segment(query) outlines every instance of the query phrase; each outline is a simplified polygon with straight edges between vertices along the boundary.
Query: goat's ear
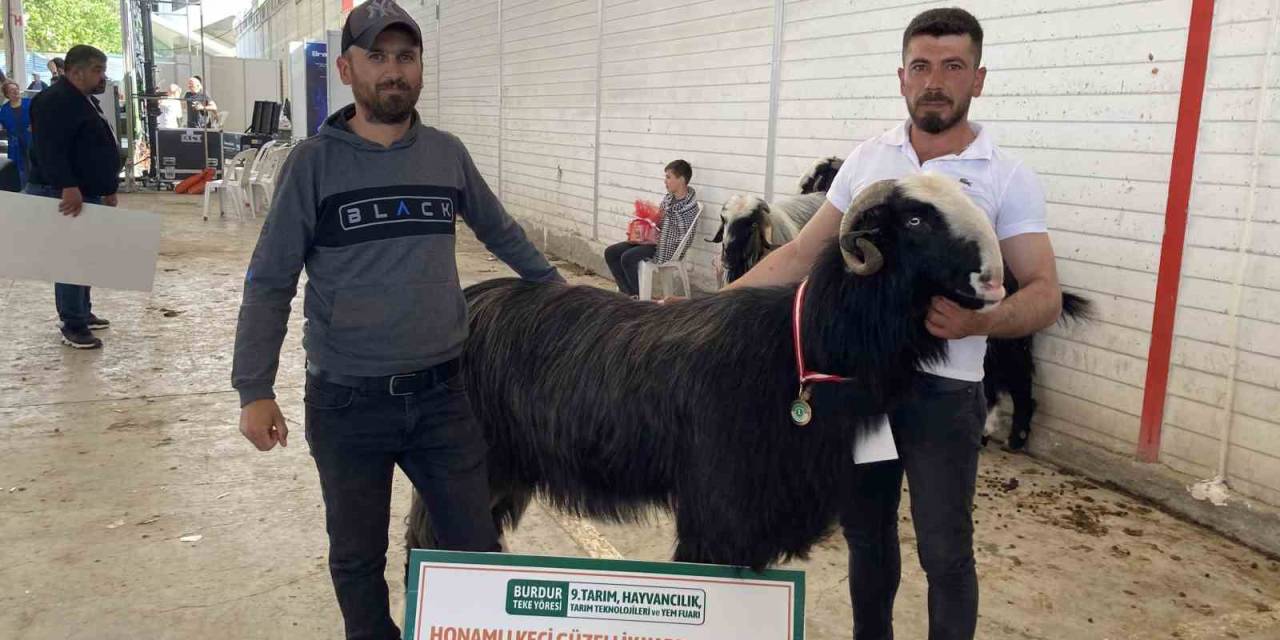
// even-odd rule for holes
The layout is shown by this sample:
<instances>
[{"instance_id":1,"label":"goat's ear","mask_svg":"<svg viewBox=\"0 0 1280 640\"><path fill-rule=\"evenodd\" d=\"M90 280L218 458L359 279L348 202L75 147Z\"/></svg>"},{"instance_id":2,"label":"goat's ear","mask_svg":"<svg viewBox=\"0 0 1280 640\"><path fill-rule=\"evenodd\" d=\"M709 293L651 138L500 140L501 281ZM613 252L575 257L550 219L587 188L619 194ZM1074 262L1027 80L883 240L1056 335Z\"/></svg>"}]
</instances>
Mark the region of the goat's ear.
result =
<instances>
[{"instance_id":1,"label":"goat's ear","mask_svg":"<svg viewBox=\"0 0 1280 640\"><path fill-rule=\"evenodd\" d=\"M722 222L717 231L715 235L709 242L716 243L721 243L723 240L724 228L725 226L723 222Z\"/></svg>"}]
</instances>

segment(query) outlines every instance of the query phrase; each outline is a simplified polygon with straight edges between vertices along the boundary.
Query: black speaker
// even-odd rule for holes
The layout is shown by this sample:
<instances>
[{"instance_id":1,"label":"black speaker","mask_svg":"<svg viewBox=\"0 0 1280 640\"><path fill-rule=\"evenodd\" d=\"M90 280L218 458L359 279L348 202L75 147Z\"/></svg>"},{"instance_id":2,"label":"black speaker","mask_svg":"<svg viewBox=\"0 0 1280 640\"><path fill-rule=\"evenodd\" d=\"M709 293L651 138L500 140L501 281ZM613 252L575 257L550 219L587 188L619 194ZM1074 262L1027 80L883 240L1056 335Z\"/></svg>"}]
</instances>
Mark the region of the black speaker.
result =
<instances>
[{"instance_id":1,"label":"black speaker","mask_svg":"<svg viewBox=\"0 0 1280 640\"><path fill-rule=\"evenodd\" d=\"M282 107L281 103L275 102L270 102L270 111L264 132L270 135L276 135L279 131L279 124Z\"/></svg>"},{"instance_id":2,"label":"black speaker","mask_svg":"<svg viewBox=\"0 0 1280 640\"><path fill-rule=\"evenodd\" d=\"M254 133L260 133L263 129L263 114L266 107L265 101L255 101L251 118L247 132Z\"/></svg>"}]
</instances>

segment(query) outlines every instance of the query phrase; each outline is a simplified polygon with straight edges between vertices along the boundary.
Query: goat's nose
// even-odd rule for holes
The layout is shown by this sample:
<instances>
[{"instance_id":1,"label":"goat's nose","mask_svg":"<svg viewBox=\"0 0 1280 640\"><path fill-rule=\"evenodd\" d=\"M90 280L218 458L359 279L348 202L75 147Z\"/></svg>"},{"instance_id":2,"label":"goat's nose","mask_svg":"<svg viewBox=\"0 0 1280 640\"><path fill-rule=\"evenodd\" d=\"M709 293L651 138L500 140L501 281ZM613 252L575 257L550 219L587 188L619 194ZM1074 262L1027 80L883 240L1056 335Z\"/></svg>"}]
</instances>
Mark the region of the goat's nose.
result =
<instances>
[{"instance_id":1,"label":"goat's nose","mask_svg":"<svg viewBox=\"0 0 1280 640\"><path fill-rule=\"evenodd\" d=\"M983 287L989 289L993 289L1001 287L1003 283L1001 278L997 278L989 271L980 272L979 280Z\"/></svg>"}]
</instances>

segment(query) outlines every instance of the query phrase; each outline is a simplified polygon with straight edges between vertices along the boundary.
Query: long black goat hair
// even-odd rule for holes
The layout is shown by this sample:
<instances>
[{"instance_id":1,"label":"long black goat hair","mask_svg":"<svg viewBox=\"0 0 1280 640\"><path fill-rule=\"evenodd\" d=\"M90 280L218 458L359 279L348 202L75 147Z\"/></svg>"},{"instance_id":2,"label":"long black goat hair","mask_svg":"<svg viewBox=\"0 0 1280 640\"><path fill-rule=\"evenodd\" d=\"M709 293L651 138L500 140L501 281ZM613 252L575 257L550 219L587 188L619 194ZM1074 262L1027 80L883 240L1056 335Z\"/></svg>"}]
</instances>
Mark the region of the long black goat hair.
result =
<instances>
[{"instance_id":1,"label":"long black goat hair","mask_svg":"<svg viewBox=\"0 0 1280 640\"><path fill-rule=\"evenodd\" d=\"M799 392L792 328L796 286L735 290L705 298L664 305L635 301L603 290L505 279L486 282L467 288L471 334L462 357L470 401L491 447L488 464L495 520L504 530L515 526L535 493L566 513L618 522L635 521L656 508L674 511L677 533L675 560L759 568L803 555L836 523L855 435L906 393L915 370L944 356L946 343L926 332L924 319L931 298L945 277L968 283L969 275L1000 261L994 234L973 239L975 208L957 213L908 196L921 193L887 183L879 190L880 200L862 204L866 220L847 219L840 239L821 255L810 275L802 311L804 350L808 368L851 378L849 382L814 386L812 423L800 428L788 413ZM410 547L434 546L429 517L416 493L406 540Z\"/></svg>"}]
</instances>

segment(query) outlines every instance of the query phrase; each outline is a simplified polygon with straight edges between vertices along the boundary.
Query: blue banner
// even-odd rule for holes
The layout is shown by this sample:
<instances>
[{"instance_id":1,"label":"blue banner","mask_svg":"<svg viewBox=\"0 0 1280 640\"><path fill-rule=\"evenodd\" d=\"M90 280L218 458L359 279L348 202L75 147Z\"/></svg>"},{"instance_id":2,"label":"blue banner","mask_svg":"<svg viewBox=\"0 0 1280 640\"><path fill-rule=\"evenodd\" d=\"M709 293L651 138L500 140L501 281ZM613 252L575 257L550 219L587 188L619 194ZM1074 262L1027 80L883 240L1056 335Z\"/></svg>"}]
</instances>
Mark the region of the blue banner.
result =
<instances>
[{"instance_id":1,"label":"blue banner","mask_svg":"<svg viewBox=\"0 0 1280 640\"><path fill-rule=\"evenodd\" d=\"M305 77L307 100L306 127L307 135L315 135L328 114L327 95L327 43L321 42L307 42L305 46Z\"/></svg>"}]
</instances>

